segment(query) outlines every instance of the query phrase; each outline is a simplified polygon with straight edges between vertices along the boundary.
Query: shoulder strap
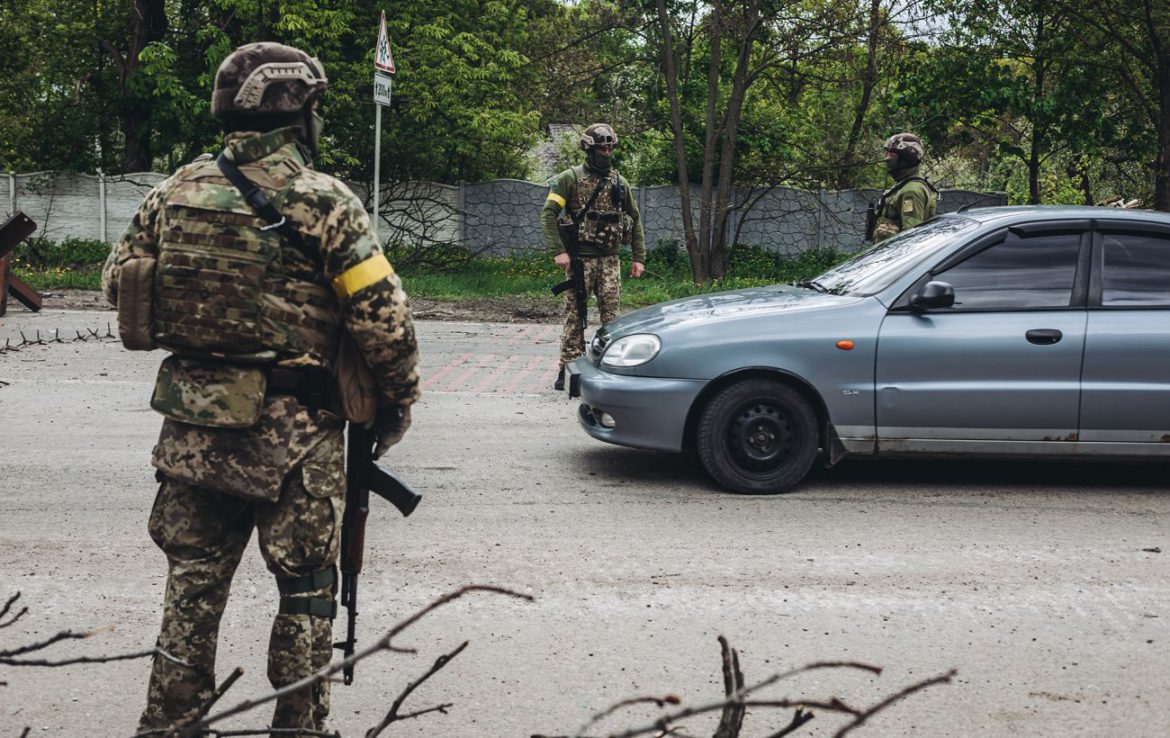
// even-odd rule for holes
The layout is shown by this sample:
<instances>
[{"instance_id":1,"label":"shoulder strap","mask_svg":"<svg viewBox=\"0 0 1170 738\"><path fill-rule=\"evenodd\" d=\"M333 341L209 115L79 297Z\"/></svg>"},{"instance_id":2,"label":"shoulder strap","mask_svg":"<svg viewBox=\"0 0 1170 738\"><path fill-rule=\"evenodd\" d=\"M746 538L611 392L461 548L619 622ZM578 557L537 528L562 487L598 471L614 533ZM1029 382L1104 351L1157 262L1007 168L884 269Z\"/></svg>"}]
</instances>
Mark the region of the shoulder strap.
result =
<instances>
[{"instance_id":1,"label":"shoulder strap","mask_svg":"<svg viewBox=\"0 0 1170 738\"><path fill-rule=\"evenodd\" d=\"M929 189L937 195L938 191L936 187L925 178L921 176L915 175L906 178L898 182L881 196L883 200L897 193L904 186L913 181L923 182Z\"/></svg>"},{"instance_id":2,"label":"shoulder strap","mask_svg":"<svg viewBox=\"0 0 1170 738\"><path fill-rule=\"evenodd\" d=\"M261 228L261 230L274 230L281 234L294 248L312 262L320 267L319 255L311 253L300 234L277 209L262 190L244 174L234 162L226 157L225 152L221 152L216 159L216 163L221 172L225 175L243 196L245 201L270 224Z\"/></svg>"}]
</instances>

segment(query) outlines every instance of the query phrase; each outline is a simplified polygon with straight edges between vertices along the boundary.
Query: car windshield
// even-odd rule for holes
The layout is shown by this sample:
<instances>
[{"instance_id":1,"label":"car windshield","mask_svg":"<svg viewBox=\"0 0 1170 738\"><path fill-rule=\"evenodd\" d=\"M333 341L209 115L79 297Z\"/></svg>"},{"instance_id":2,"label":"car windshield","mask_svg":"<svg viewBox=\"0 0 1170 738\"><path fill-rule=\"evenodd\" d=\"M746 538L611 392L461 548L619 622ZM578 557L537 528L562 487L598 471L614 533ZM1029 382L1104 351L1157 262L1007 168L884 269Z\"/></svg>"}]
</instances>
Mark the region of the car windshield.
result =
<instances>
[{"instance_id":1,"label":"car windshield","mask_svg":"<svg viewBox=\"0 0 1170 738\"><path fill-rule=\"evenodd\" d=\"M978 223L966 218L953 216L935 220L903 232L860 253L801 285L819 291L837 294L850 294L871 295L881 291L922 258L956 237L975 228Z\"/></svg>"}]
</instances>

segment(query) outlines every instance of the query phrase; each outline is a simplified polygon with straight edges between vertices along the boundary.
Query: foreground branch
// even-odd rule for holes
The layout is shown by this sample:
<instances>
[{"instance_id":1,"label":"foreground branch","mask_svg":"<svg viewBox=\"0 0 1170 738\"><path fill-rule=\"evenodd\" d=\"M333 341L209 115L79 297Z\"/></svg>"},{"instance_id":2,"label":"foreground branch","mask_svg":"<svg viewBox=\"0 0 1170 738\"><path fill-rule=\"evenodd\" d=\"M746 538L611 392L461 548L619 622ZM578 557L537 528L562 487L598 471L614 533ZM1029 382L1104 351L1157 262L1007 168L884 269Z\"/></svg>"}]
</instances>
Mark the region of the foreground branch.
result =
<instances>
[{"instance_id":1,"label":"foreground branch","mask_svg":"<svg viewBox=\"0 0 1170 738\"><path fill-rule=\"evenodd\" d=\"M468 585L442 596L393 627L382 637L372 645L348 658L332 663L311 675L258 698L246 700L213 716L203 717L197 722L181 728L176 734L180 738L194 738L211 734L210 726L232 716L242 713L321 683L346 668L380 651L403 651L392 645L393 638L434 610L472 592L489 592L531 601L533 597L510 589L488 585ZM435 666L418 683L422 682L462 650L462 646ZM435 711L445 711L448 704L411 715L401 715L396 718L400 720ZM158 731L144 735L158 735Z\"/></svg>"}]
</instances>

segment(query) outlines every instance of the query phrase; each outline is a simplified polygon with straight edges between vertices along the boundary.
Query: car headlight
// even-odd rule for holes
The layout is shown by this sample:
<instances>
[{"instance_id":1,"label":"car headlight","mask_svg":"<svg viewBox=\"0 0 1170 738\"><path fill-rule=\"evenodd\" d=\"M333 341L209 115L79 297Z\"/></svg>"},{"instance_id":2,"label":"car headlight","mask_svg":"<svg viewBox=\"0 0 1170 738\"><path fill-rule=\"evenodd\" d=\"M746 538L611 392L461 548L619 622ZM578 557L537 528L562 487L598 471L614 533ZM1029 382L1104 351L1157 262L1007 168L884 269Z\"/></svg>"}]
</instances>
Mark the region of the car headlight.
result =
<instances>
[{"instance_id":1,"label":"car headlight","mask_svg":"<svg viewBox=\"0 0 1170 738\"><path fill-rule=\"evenodd\" d=\"M612 343L605 352L601 360L602 365L613 367L632 367L641 365L653 359L659 352L661 348L661 342L657 336L650 334L633 334L619 339Z\"/></svg>"}]
</instances>

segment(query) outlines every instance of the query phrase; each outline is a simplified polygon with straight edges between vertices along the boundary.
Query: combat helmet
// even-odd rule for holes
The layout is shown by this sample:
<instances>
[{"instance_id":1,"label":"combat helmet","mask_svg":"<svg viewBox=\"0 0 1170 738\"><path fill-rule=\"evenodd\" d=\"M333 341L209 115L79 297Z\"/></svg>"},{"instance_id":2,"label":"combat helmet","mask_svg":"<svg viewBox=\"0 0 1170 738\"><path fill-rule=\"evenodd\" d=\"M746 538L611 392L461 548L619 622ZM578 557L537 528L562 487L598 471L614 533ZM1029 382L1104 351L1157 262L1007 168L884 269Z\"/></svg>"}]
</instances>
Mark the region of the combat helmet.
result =
<instances>
[{"instance_id":1,"label":"combat helmet","mask_svg":"<svg viewBox=\"0 0 1170 738\"><path fill-rule=\"evenodd\" d=\"M216 74L212 96L211 111L214 116L222 118L232 115L265 115L298 113L326 89L328 81L319 61L297 49L274 42L263 42L244 45L236 49L223 60Z\"/></svg>"},{"instance_id":2,"label":"combat helmet","mask_svg":"<svg viewBox=\"0 0 1170 738\"><path fill-rule=\"evenodd\" d=\"M904 132L891 135L882 146L885 151L895 153L905 165L912 166L921 162L925 154L925 148L920 138L912 133Z\"/></svg>"},{"instance_id":3,"label":"combat helmet","mask_svg":"<svg viewBox=\"0 0 1170 738\"><path fill-rule=\"evenodd\" d=\"M587 152L596 147L603 146L616 146L618 139L617 135L613 128L609 125L604 123L596 123L587 127L581 134L579 145L581 149Z\"/></svg>"}]
</instances>

